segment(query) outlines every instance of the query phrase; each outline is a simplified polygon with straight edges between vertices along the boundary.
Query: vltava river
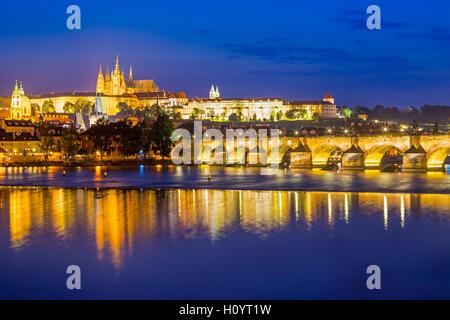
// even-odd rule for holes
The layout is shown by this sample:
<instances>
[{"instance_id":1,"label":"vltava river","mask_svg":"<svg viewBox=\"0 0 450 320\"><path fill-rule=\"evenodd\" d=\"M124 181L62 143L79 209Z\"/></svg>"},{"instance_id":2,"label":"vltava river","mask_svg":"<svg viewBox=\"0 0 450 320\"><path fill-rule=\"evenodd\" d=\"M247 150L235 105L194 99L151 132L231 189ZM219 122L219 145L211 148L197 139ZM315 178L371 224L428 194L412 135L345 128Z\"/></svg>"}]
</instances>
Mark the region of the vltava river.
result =
<instances>
[{"instance_id":1,"label":"vltava river","mask_svg":"<svg viewBox=\"0 0 450 320\"><path fill-rule=\"evenodd\" d=\"M247 167L220 167L198 166L173 166L149 166L105 167L101 166L66 169L66 175L61 174L64 169L60 167L31 167L27 168L19 167L0 168L0 186L30 186L106 188L123 188L174 189L178 188L187 189L261 190L314 191L383 192L436 193L450 193L450 172L405 173L382 173L378 171L345 171L341 173L317 170L292 169L288 170ZM208 175L212 177L208 182Z\"/></svg>"},{"instance_id":2,"label":"vltava river","mask_svg":"<svg viewBox=\"0 0 450 320\"><path fill-rule=\"evenodd\" d=\"M166 190L3 187L0 192L0 298L76 298L226 299L381 298L450 298L450 196L445 194L327 192L250 190L212 190L172 189ZM382 273L380 291L369 291L366 286L366 267L373 264L379 265ZM66 267L74 264L81 267L81 290L66 289ZM29 181L34 172L16 173Z\"/></svg>"}]
</instances>

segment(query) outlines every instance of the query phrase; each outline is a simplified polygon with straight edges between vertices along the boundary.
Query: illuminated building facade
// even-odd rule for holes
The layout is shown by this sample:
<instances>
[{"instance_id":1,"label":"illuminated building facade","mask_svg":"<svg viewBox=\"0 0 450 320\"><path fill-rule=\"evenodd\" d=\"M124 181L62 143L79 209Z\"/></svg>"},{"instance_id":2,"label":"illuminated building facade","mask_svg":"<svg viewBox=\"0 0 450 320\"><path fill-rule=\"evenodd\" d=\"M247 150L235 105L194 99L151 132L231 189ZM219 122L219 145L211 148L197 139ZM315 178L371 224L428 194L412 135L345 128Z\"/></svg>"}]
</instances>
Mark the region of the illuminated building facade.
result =
<instances>
[{"instance_id":1,"label":"illuminated building facade","mask_svg":"<svg viewBox=\"0 0 450 320\"><path fill-rule=\"evenodd\" d=\"M21 82L19 87L16 79L15 86L12 95L11 100L10 117L13 119L23 119L31 117L31 106L30 99L26 96Z\"/></svg>"},{"instance_id":2,"label":"illuminated building facade","mask_svg":"<svg viewBox=\"0 0 450 320\"><path fill-rule=\"evenodd\" d=\"M326 119L335 118L339 117L338 116L337 108L334 102L334 100L329 91L322 101L320 100L293 101L289 101L290 108L296 110L305 110L307 119L313 119L315 114L320 117Z\"/></svg>"},{"instance_id":3,"label":"illuminated building facade","mask_svg":"<svg viewBox=\"0 0 450 320\"><path fill-rule=\"evenodd\" d=\"M258 120L270 119L271 116L275 116L280 111L284 113L289 109L284 100L280 98L215 98L213 99L193 99L189 101L187 105L183 107L182 119L187 119L191 116L192 112L196 109L200 110L199 119L220 119L227 120L233 113L244 121L253 119Z\"/></svg>"},{"instance_id":4,"label":"illuminated building facade","mask_svg":"<svg viewBox=\"0 0 450 320\"><path fill-rule=\"evenodd\" d=\"M272 118L275 120L286 120L285 114L291 110L305 111L306 115L306 119L313 119L315 114L323 118L337 118L338 114L334 99L328 91L323 100L291 101L280 98L221 98L217 87L211 86L209 94L210 99L191 99L183 109L182 118L189 119L194 110L198 110L197 119L207 119L216 120L214 119L227 120L233 113L243 121L254 120L268 120Z\"/></svg>"},{"instance_id":5,"label":"illuminated building facade","mask_svg":"<svg viewBox=\"0 0 450 320\"><path fill-rule=\"evenodd\" d=\"M123 95L127 93L130 94L146 92L158 92L159 90L154 80L133 80L132 68L130 65L129 79L125 81L124 72L120 68L119 62L119 58L117 56L114 70L109 73L109 69L107 66L107 70L104 78L101 65L98 76L96 92L97 94L114 95Z\"/></svg>"}]
</instances>

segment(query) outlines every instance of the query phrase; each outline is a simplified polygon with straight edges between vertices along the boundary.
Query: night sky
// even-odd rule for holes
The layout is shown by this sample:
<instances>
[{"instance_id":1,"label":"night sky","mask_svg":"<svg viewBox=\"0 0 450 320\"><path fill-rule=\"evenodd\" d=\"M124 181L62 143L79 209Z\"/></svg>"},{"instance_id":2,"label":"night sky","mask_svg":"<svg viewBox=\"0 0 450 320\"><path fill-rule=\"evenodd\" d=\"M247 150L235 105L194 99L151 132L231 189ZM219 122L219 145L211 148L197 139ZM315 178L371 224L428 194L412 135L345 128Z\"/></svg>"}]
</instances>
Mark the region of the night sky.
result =
<instances>
[{"instance_id":1,"label":"night sky","mask_svg":"<svg viewBox=\"0 0 450 320\"><path fill-rule=\"evenodd\" d=\"M358 104L372 107L378 104L401 107L410 105L418 107L426 103L450 105L450 0L374 1L303 1L299 0L255 1L216 0L200 1L35 1L2 1L0 13L0 95L11 95L15 78L23 81L26 94L80 91L94 91L100 64L112 68L118 53L127 78L132 63L134 79L155 79L161 89L186 92L189 97L207 97L211 84L218 85L223 97L279 97L291 99L322 99L329 89L339 105L353 106ZM66 27L66 7L74 3L81 7L82 30L69 31ZM382 30L368 30L366 26L366 9L371 3L381 7Z\"/></svg>"}]
</instances>

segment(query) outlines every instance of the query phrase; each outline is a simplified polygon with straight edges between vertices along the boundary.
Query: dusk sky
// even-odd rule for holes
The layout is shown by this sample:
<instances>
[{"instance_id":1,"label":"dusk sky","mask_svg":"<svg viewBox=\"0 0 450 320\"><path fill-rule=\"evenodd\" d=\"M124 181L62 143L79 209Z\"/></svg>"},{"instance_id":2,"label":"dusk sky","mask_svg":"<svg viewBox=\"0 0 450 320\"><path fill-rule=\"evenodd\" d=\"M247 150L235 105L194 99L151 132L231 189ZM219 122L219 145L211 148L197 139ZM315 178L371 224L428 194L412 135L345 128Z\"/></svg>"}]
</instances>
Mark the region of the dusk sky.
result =
<instances>
[{"instance_id":1,"label":"dusk sky","mask_svg":"<svg viewBox=\"0 0 450 320\"><path fill-rule=\"evenodd\" d=\"M2 1L0 13L0 64L0 95L11 95L15 79L22 80L26 94L81 91L95 91L99 65L113 67L117 53L127 78L131 63L135 79L155 79L161 89L186 92L189 97L207 97L211 84L218 85L223 97L277 97L300 100L321 99L329 90L335 98L337 105L394 106L402 108L408 105L419 107L425 103L450 105L450 0L374 1L302 1L298 0L258 1L202 1L92 1ZM81 7L81 30L68 30L66 26L66 7L75 3ZM373 3L381 7L381 30L366 29L366 8Z\"/></svg>"}]
</instances>

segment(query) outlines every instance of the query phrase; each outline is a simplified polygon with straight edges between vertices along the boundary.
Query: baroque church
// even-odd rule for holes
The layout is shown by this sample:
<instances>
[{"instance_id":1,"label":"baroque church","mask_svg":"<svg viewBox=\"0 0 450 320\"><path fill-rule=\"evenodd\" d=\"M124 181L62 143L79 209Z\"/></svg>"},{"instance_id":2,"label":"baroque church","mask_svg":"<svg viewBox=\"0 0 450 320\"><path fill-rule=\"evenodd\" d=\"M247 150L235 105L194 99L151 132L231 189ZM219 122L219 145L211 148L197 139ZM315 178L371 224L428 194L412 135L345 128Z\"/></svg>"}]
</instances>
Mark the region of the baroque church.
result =
<instances>
[{"instance_id":1,"label":"baroque church","mask_svg":"<svg viewBox=\"0 0 450 320\"><path fill-rule=\"evenodd\" d=\"M104 77L103 74L101 64L98 76L97 83L96 93L100 94L118 96L126 94L144 93L155 92L159 92L159 89L156 84L154 80L133 80L132 67L130 66L129 78L126 80L124 75L124 71L120 69L119 61L119 57L117 55L115 67L113 71L109 72L109 67L107 67L106 74Z\"/></svg>"},{"instance_id":2,"label":"baroque church","mask_svg":"<svg viewBox=\"0 0 450 320\"><path fill-rule=\"evenodd\" d=\"M20 88L18 85L17 80L16 80L14 89L12 93L11 99L10 116L11 119L24 119L31 117L31 106L30 99L26 96L21 81L20 84Z\"/></svg>"}]
</instances>

